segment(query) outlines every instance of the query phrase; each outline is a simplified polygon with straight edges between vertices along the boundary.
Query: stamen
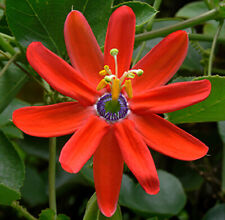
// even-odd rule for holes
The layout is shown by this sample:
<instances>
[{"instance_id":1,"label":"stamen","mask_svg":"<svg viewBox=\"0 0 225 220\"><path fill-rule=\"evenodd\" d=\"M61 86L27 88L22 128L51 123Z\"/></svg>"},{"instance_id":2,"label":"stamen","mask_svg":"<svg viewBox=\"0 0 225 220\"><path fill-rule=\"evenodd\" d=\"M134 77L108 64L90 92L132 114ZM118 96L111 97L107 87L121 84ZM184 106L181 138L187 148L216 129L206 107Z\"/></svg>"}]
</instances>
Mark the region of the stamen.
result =
<instances>
[{"instance_id":1,"label":"stamen","mask_svg":"<svg viewBox=\"0 0 225 220\"><path fill-rule=\"evenodd\" d=\"M128 78L132 79L135 78L135 74L132 72L128 72L127 77Z\"/></svg>"},{"instance_id":2,"label":"stamen","mask_svg":"<svg viewBox=\"0 0 225 220\"><path fill-rule=\"evenodd\" d=\"M105 81L108 83L112 82L112 81L115 77L115 75L112 75L108 76L108 75L104 77Z\"/></svg>"},{"instance_id":3,"label":"stamen","mask_svg":"<svg viewBox=\"0 0 225 220\"><path fill-rule=\"evenodd\" d=\"M114 48L110 50L110 54L114 57L115 63L115 74L118 78L118 67L117 56L119 51L117 50L119 49Z\"/></svg>"},{"instance_id":4,"label":"stamen","mask_svg":"<svg viewBox=\"0 0 225 220\"><path fill-rule=\"evenodd\" d=\"M144 71L141 69L134 70L136 69L132 70L129 70L132 72L137 74L137 76L139 76L143 75Z\"/></svg>"},{"instance_id":5,"label":"stamen","mask_svg":"<svg viewBox=\"0 0 225 220\"><path fill-rule=\"evenodd\" d=\"M107 73L107 74L111 75L112 73L108 65L106 65L105 64L104 69Z\"/></svg>"},{"instance_id":6,"label":"stamen","mask_svg":"<svg viewBox=\"0 0 225 220\"><path fill-rule=\"evenodd\" d=\"M112 100L117 100L119 96L120 92L120 80L117 78L113 80L112 85L111 94L112 92Z\"/></svg>"},{"instance_id":7,"label":"stamen","mask_svg":"<svg viewBox=\"0 0 225 220\"><path fill-rule=\"evenodd\" d=\"M99 73L99 75L104 76L108 73L104 70L101 70Z\"/></svg>"},{"instance_id":8,"label":"stamen","mask_svg":"<svg viewBox=\"0 0 225 220\"><path fill-rule=\"evenodd\" d=\"M98 91L102 89L108 84L106 80L104 79L102 79L97 86L96 90Z\"/></svg>"},{"instance_id":9,"label":"stamen","mask_svg":"<svg viewBox=\"0 0 225 220\"><path fill-rule=\"evenodd\" d=\"M129 80L125 80L124 87L125 85L125 90L127 94L130 99L133 97L133 93L132 86L130 78Z\"/></svg>"}]
</instances>

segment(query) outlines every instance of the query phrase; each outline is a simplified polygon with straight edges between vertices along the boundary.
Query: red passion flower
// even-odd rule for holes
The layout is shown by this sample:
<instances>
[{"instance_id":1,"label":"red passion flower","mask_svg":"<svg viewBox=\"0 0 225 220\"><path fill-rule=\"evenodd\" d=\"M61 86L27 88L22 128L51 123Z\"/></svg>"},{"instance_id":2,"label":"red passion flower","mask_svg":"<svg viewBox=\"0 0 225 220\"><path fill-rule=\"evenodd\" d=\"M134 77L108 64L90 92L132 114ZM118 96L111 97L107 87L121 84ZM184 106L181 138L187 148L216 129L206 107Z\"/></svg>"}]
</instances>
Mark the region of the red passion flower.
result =
<instances>
[{"instance_id":1,"label":"red passion flower","mask_svg":"<svg viewBox=\"0 0 225 220\"><path fill-rule=\"evenodd\" d=\"M13 120L14 124L27 134L40 137L54 137L74 133L62 149L59 160L63 169L71 173L77 173L93 154L93 165L95 186L98 204L101 211L105 216L111 217L116 209L121 183L124 161L148 194L158 194L160 187L156 169L150 152L147 145L152 149L171 157L181 160L196 160L206 155L208 148L199 140L157 115L181 109L199 102L208 97L212 86L208 80L176 83L165 85L177 71L186 56L188 47L188 36L186 32L181 30L168 35L143 58L130 69L135 35L135 16L131 8L124 5L113 12L110 18L107 31L103 55L91 29L84 16L78 11L74 10L69 13L65 22L64 30L65 42L72 66L46 48L39 42L32 42L27 49L27 59L36 72L51 85L51 87L63 94L78 101L74 101L44 106L23 107L13 112Z\"/></svg>"}]
</instances>

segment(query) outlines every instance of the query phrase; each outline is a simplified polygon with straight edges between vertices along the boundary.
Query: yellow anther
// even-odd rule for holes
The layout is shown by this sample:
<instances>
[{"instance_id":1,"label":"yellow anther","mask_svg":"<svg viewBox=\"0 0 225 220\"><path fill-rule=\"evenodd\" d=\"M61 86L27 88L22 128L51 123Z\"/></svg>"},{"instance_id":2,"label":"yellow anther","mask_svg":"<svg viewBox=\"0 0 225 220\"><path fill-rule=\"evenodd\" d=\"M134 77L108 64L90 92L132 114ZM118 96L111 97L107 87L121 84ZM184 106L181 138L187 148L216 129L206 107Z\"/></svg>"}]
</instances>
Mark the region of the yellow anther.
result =
<instances>
[{"instance_id":1,"label":"yellow anther","mask_svg":"<svg viewBox=\"0 0 225 220\"><path fill-rule=\"evenodd\" d=\"M105 73L111 75L112 73L108 65L105 65L104 68L104 70L107 72Z\"/></svg>"},{"instance_id":2,"label":"yellow anther","mask_svg":"<svg viewBox=\"0 0 225 220\"><path fill-rule=\"evenodd\" d=\"M104 68L105 70L109 70L109 66L107 65L105 65Z\"/></svg>"},{"instance_id":3,"label":"yellow anther","mask_svg":"<svg viewBox=\"0 0 225 220\"><path fill-rule=\"evenodd\" d=\"M104 76L108 73L104 70L102 70L98 73L102 76Z\"/></svg>"},{"instance_id":4,"label":"yellow anther","mask_svg":"<svg viewBox=\"0 0 225 220\"><path fill-rule=\"evenodd\" d=\"M131 72L128 72L127 77L127 78L131 78L131 79L135 78L135 73Z\"/></svg>"},{"instance_id":5,"label":"yellow anther","mask_svg":"<svg viewBox=\"0 0 225 220\"><path fill-rule=\"evenodd\" d=\"M111 93L112 95L112 100L117 100L119 96L120 92L120 80L117 78L113 80L112 85Z\"/></svg>"},{"instance_id":6,"label":"yellow anther","mask_svg":"<svg viewBox=\"0 0 225 220\"><path fill-rule=\"evenodd\" d=\"M105 80L106 79L102 79L97 86L96 90L98 91L102 89L108 84Z\"/></svg>"},{"instance_id":7,"label":"yellow anther","mask_svg":"<svg viewBox=\"0 0 225 220\"><path fill-rule=\"evenodd\" d=\"M125 85L125 90L129 98L132 98L133 96L133 92L132 87L131 80L125 80L124 87Z\"/></svg>"}]
</instances>

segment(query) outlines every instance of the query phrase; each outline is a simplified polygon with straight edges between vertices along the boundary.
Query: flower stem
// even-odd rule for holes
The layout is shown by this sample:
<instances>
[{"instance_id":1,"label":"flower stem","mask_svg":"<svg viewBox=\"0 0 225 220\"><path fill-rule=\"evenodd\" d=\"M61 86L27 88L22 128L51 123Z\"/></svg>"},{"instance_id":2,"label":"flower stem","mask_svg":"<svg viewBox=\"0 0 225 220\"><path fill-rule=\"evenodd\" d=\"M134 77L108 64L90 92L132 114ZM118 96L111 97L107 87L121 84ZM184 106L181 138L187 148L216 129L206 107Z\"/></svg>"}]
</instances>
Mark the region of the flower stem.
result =
<instances>
[{"instance_id":1,"label":"flower stem","mask_svg":"<svg viewBox=\"0 0 225 220\"><path fill-rule=\"evenodd\" d=\"M56 200L55 183L55 175L56 157L56 137L53 137L49 139L49 205L50 209L52 209L57 215Z\"/></svg>"},{"instance_id":2,"label":"flower stem","mask_svg":"<svg viewBox=\"0 0 225 220\"><path fill-rule=\"evenodd\" d=\"M17 212L28 220L37 220L37 218L36 218L29 213L26 208L22 207L19 203L20 202L15 201L13 203L12 201L11 207L12 207L17 210Z\"/></svg>"},{"instance_id":3,"label":"flower stem","mask_svg":"<svg viewBox=\"0 0 225 220\"><path fill-rule=\"evenodd\" d=\"M0 36L10 41L14 41L13 42L15 41L15 37L10 36L6 34L0 32Z\"/></svg>"},{"instance_id":4,"label":"flower stem","mask_svg":"<svg viewBox=\"0 0 225 220\"><path fill-rule=\"evenodd\" d=\"M14 55L16 52L14 49L2 35L0 35L0 44L3 49L3 50L8 52L12 55Z\"/></svg>"},{"instance_id":5,"label":"flower stem","mask_svg":"<svg viewBox=\"0 0 225 220\"><path fill-rule=\"evenodd\" d=\"M189 39L191 40L204 41L208 42L213 41L214 37L213 36L209 36L201 34L189 34ZM218 37L217 41L220 43L225 43L225 38L221 37Z\"/></svg>"},{"instance_id":6,"label":"flower stem","mask_svg":"<svg viewBox=\"0 0 225 220\"><path fill-rule=\"evenodd\" d=\"M158 37L164 36L175 31L189 27L191 27L201 23L208 20L214 19L217 15L219 11L219 8L216 8L202 14L193 18L191 18L168 27L161 28L157 30L152 31L143 33L141 34L137 34L135 38L137 42L138 41L142 41L155 38Z\"/></svg>"},{"instance_id":7,"label":"flower stem","mask_svg":"<svg viewBox=\"0 0 225 220\"><path fill-rule=\"evenodd\" d=\"M153 6L154 9L158 10L161 4L162 0L155 0Z\"/></svg>"},{"instance_id":8,"label":"flower stem","mask_svg":"<svg viewBox=\"0 0 225 220\"><path fill-rule=\"evenodd\" d=\"M217 40L220 33L223 25L223 21L219 21L221 22L219 24L213 40L211 49L209 58L208 69L208 76L211 76L212 68L214 53L216 45Z\"/></svg>"},{"instance_id":9,"label":"flower stem","mask_svg":"<svg viewBox=\"0 0 225 220\"><path fill-rule=\"evenodd\" d=\"M0 77L5 73L11 64L12 63L14 62L19 53L15 53L17 54L14 54L2 69L0 72Z\"/></svg>"}]
</instances>

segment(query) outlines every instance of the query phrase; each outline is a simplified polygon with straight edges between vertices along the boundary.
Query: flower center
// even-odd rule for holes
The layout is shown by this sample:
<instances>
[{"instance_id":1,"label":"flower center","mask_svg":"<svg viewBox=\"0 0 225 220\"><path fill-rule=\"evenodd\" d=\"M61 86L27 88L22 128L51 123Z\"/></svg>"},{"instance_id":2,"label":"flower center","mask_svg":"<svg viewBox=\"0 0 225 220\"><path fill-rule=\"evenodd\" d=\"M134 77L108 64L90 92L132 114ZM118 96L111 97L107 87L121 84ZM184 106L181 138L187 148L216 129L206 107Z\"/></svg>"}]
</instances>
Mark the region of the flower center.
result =
<instances>
[{"instance_id":1,"label":"flower center","mask_svg":"<svg viewBox=\"0 0 225 220\"><path fill-rule=\"evenodd\" d=\"M110 93L106 93L108 94L105 94L99 98L96 104L96 110L99 116L103 117L103 118L109 122L115 122L126 117L129 111L129 110L126 98L120 93L118 98L117 100L113 100L112 98L112 94Z\"/></svg>"},{"instance_id":2,"label":"flower center","mask_svg":"<svg viewBox=\"0 0 225 220\"><path fill-rule=\"evenodd\" d=\"M128 98L132 98L133 97L133 93L132 88L131 79L135 78L136 74L137 76L141 76L143 74L143 70L139 69L134 69L127 71L126 70L120 78L118 75L118 69L117 56L119 51L115 48L114 48L110 50L110 54L114 57L115 67L115 75L113 74L108 65L105 65L103 70L100 71L99 74L104 77L99 83L96 88L98 91L106 87L106 86L110 87L112 96L112 100L114 100L116 101L120 96L122 90L124 87L128 97Z\"/></svg>"}]
</instances>

